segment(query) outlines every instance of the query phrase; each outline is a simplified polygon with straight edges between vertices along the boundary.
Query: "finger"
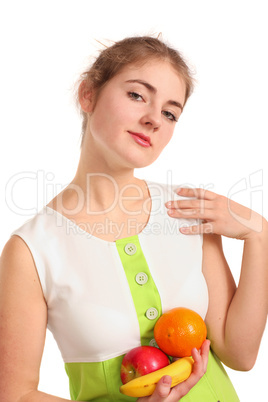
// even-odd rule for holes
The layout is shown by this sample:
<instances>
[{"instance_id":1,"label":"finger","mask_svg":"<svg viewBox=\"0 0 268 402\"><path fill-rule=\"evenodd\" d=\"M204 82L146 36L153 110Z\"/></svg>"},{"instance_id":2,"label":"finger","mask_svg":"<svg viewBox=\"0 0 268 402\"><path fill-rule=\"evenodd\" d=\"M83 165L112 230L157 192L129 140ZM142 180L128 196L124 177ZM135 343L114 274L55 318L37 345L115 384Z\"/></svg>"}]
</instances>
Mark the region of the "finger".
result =
<instances>
[{"instance_id":1,"label":"finger","mask_svg":"<svg viewBox=\"0 0 268 402\"><path fill-rule=\"evenodd\" d=\"M205 371L206 371L208 362L208 359L210 347L210 342L207 338L203 343L199 352L195 349L192 350L192 356L196 363L197 362L202 362L204 370ZM196 367L194 364L193 371L193 373Z\"/></svg>"},{"instance_id":2,"label":"finger","mask_svg":"<svg viewBox=\"0 0 268 402\"><path fill-rule=\"evenodd\" d=\"M159 380L155 389L155 390L150 399L153 402L162 402L167 398L170 393L170 390L172 379L170 376L166 375Z\"/></svg>"},{"instance_id":3,"label":"finger","mask_svg":"<svg viewBox=\"0 0 268 402\"><path fill-rule=\"evenodd\" d=\"M180 232L186 235L208 234L214 233L213 223L211 222L207 222L199 225L186 226L179 228Z\"/></svg>"},{"instance_id":4,"label":"finger","mask_svg":"<svg viewBox=\"0 0 268 402\"><path fill-rule=\"evenodd\" d=\"M203 343L201 347L200 352L201 356L208 356L210 348L210 345L211 343L209 339L206 339Z\"/></svg>"},{"instance_id":5,"label":"finger","mask_svg":"<svg viewBox=\"0 0 268 402\"><path fill-rule=\"evenodd\" d=\"M210 200L200 199L191 199L189 200L175 200L166 202L165 205L168 208L173 208L178 210L191 209L211 209L215 208L214 202Z\"/></svg>"},{"instance_id":6,"label":"finger","mask_svg":"<svg viewBox=\"0 0 268 402\"><path fill-rule=\"evenodd\" d=\"M215 212L211 210L190 209L185 209L181 210L175 209L168 209L167 212L169 216L176 218L196 219L209 220L207 221L214 220L215 216Z\"/></svg>"},{"instance_id":7,"label":"finger","mask_svg":"<svg viewBox=\"0 0 268 402\"><path fill-rule=\"evenodd\" d=\"M216 198L217 194L211 191L205 189L199 188L189 188L181 187L176 190L177 195L178 194L184 197L194 197L199 199L203 199L212 200Z\"/></svg>"},{"instance_id":8,"label":"finger","mask_svg":"<svg viewBox=\"0 0 268 402\"><path fill-rule=\"evenodd\" d=\"M208 355L210 349L210 345L211 343L209 339L206 339L203 343L200 350L201 354L201 356L204 355Z\"/></svg>"}]
</instances>

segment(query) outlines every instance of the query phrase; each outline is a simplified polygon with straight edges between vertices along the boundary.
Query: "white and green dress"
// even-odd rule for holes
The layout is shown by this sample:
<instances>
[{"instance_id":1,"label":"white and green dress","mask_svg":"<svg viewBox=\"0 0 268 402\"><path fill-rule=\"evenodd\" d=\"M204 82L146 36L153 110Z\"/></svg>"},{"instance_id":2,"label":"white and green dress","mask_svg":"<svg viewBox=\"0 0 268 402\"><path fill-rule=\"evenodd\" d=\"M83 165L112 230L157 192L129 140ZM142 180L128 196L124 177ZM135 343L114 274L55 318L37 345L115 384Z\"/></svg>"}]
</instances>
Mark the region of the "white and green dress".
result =
<instances>
[{"instance_id":1,"label":"white and green dress","mask_svg":"<svg viewBox=\"0 0 268 402\"><path fill-rule=\"evenodd\" d=\"M20 236L31 250L48 308L48 328L52 332L61 352L69 378L71 399L81 401L133 401L137 399L125 396L119 392L120 382L120 366L124 354L131 349L140 345L154 345L153 332L154 325L162 313L174 307L186 307L192 309L205 318L208 306L208 292L206 282L202 273L202 235L187 236L180 233L179 228L183 225L196 223L191 220L176 219L168 217L164 202L179 198L174 191L176 187L151 182L147 182L152 202L150 217L146 227L137 235L112 242L93 236L86 230L49 207L45 207L12 234ZM199 382L181 401L188 402L235 402L239 401L234 389L223 367L215 355L211 351L207 372Z\"/></svg>"}]
</instances>

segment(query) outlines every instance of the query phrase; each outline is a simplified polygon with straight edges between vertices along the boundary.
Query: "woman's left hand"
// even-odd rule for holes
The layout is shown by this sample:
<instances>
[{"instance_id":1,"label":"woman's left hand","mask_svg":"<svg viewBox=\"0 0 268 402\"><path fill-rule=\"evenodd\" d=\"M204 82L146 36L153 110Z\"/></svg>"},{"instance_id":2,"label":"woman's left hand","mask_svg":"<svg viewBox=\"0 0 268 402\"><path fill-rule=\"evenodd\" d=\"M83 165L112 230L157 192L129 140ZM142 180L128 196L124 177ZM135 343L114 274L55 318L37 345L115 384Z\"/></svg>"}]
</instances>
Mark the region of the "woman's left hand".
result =
<instances>
[{"instance_id":1,"label":"woman's left hand","mask_svg":"<svg viewBox=\"0 0 268 402\"><path fill-rule=\"evenodd\" d=\"M261 233L263 224L263 217L250 209L235 202L225 197L210 191L199 188L179 188L177 192L181 197L192 197L190 199L170 201L165 204L168 209L168 215L175 218L196 219L200 220L200 224L187 227L181 227L180 230L183 234L190 234L212 233L232 238L245 240Z\"/></svg>"}]
</instances>

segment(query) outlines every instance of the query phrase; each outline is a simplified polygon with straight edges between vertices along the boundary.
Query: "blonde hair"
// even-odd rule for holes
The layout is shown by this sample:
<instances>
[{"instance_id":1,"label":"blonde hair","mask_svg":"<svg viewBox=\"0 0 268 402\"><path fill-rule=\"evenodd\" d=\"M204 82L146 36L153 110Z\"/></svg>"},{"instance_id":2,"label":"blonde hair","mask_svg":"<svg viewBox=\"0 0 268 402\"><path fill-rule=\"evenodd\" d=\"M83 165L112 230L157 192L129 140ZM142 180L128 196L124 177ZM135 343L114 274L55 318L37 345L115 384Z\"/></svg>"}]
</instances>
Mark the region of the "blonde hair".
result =
<instances>
[{"instance_id":1,"label":"blonde hair","mask_svg":"<svg viewBox=\"0 0 268 402\"><path fill-rule=\"evenodd\" d=\"M83 91L94 90L95 94L95 103L100 92L107 82L115 76L126 66L130 64L134 64L141 65L151 59L164 60L170 62L173 67L184 81L186 86L185 100L184 105L193 91L194 85L194 81L190 69L179 52L166 44L158 38L147 36L129 37L114 43L113 45L102 50L98 57L88 70L81 74L79 81L80 85L83 81ZM87 114L80 108L83 121L82 126L82 144L87 124ZM77 103L79 106L79 88L77 94Z\"/></svg>"}]
</instances>

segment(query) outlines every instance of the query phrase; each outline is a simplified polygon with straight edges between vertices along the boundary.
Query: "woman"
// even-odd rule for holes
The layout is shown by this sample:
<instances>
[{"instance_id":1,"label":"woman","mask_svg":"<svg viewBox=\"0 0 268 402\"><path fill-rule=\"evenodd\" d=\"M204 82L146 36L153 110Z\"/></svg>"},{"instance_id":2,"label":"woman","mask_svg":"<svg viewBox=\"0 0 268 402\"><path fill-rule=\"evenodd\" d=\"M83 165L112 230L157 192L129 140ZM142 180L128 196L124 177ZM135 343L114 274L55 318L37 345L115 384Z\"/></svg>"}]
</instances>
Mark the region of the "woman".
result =
<instances>
[{"instance_id":1,"label":"woman","mask_svg":"<svg viewBox=\"0 0 268 402\"><path fill-rule=\"evenodd\" d=\"M152 164L171 139L175 126L192 91L193 85L189 69L179 54L156 38L142 37L125 39L104 50L90 69L82 77L78 92L78 98L83 117L83 132L80 161L74 180L39 213L15 232L5 246L1 259L1 366L3 370L0 380L1 396L4 402L53 402L64 400L38 391L38 375L47 327L52 331L61 351L70 381L71 398L75 400L124 401L134 399L120 395L120 367L123 356L127 351L141 344L153 344L153 327L159 316L172 307L185 306L197 311L205 320L208 330L208 339L199 352L192 350L195 363L193 373L185 382L171 389L169 376L162 377L152 397L139 398L139 402L178 401L239 401L220 361L237 370L249 370L254 364L266 322L267 310L267 252L264 247L268 236L267 221L259 215L242 206L212 192L199 189L188 189L140 180L134 176L134 169ZM244 250L240 281L237 289L223 254L220 235L244 240Z\"/></svg>"}]
</instances>

